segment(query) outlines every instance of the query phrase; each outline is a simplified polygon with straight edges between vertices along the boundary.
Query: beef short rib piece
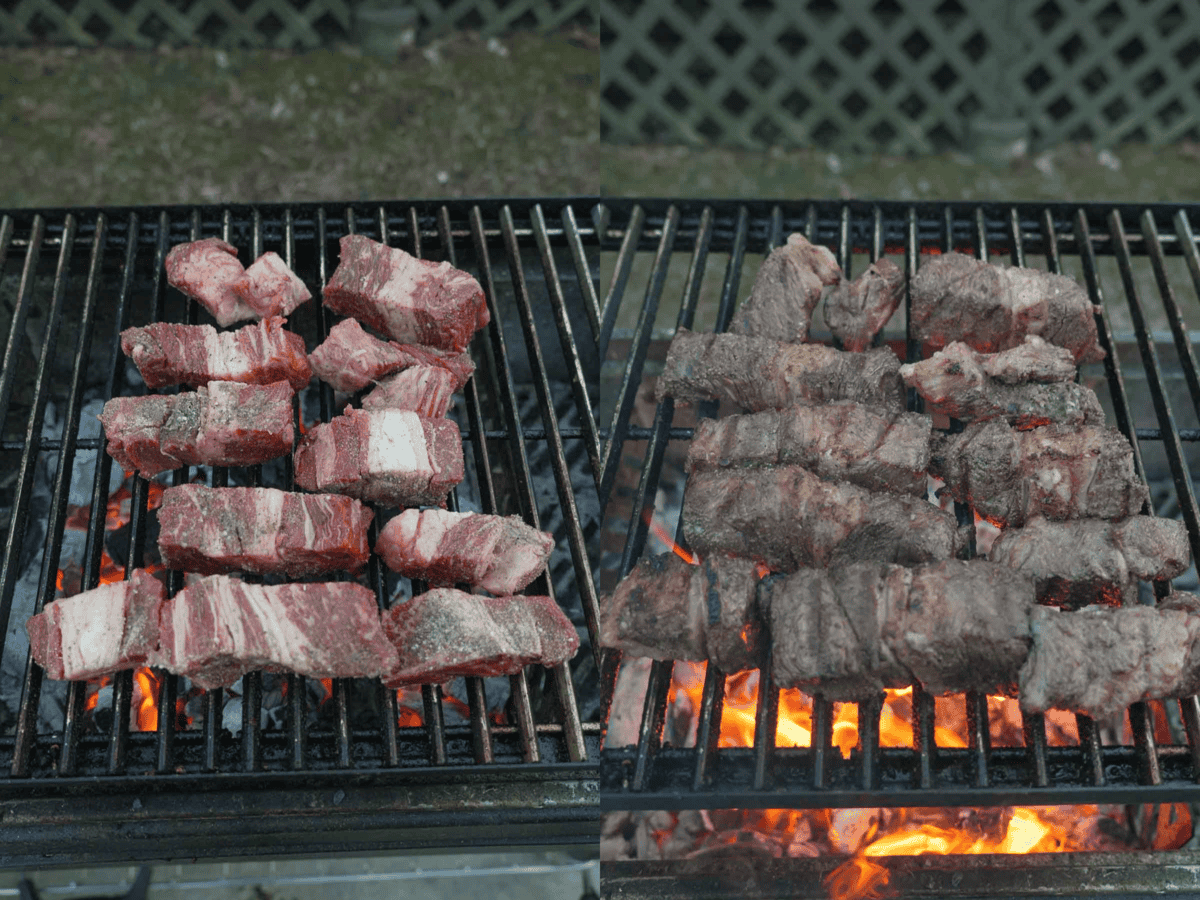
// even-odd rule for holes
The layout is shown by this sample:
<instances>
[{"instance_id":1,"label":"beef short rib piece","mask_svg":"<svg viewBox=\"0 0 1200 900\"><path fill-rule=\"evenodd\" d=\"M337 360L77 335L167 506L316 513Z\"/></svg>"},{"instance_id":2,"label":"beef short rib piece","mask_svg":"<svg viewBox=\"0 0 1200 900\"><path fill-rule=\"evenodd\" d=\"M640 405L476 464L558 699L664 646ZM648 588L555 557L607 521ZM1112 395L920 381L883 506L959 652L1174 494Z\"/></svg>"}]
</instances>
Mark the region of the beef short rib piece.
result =
<instances>
[{"instance_id":1,"label":"beef short rib piece","mask_svg":"<svg viewBox=\"0 0 1200 900\"><path fill-rule=\"evenodd\" d=\"M229 576L218 575L198 580L161 606L161 642L155 663L205 689L228 686L250 671L290 672L316 678L377 677L395 667L396 654L383 632L374 592L360 585L347 582L328 583L248 584Z\"/></svg>"},{"instance_id":2,"label":"beef short rib piece","mask_svg":"<svg viewBox=\"0 0 1200 900\"><path fill-rule=\"evenodd\" d=\"M357 500L338 495L308 495L267 488L232 487L215 489L189 483L164 490L158 516L160 528L158 543L164 564L171 568L206 575L243 571L264 574L280 574L295 578L341 571L355 572L365 566L370 554L367 531L374 514Z\"/></svg>"},{"instance_id":3,"label":"beef short rib piece","mask_svg":"<svg viewBox=\"0 0 1200 900\"><path fill-rule=\"evenodd\" d=\"M1034 517L1023 527L1004 530L989 551L988 558L1027 573L1035 579L1040 602L1073 609L1094 603L1116 605L1137 603L1137 580L1170 579L1182 574L1190 564L1191 553L1185 524L1178 520L1137 515L1115 523L1091 518L1059 522Z\"/></svg>"},{"instance_id":4,"label":"beef short rib piece","mask_svg":"<svg viewBox=\"0 0 1200 900\"><path fill-rule=\"evenodd\" d=\"M392 410L362 411L347 407L343 415L310 429L295 451L295 484L304 490L336 493L399 507L430 505L444 506L447 492L461 481L464 475L461 436L457 425L450 420L425 418L412 411Z\"/></svg>"},{"instance_id":5,"label":"beef short rib piece","mask_svg":"<svg viewBox=\"0 0 1200 900\"><path fill-rule=\"evenodd\" d=\"M232 288L235 294L260 317L288 316L298 307L311 299L312 295L303 282L277 253L269 250L248 267L240 279L233 284Z\"/></svg>"},{"instance_id":6,"label":"beef short rib piece","mask_svg":"<svg viewBox=\"0 0 1200 900\"><path fill-rule=\"evenodd\" d=\"M1198 673L1193 656L1200 630L1200 617L1189 611L1175 594L1157 608L1148 606L1112 607L1092 606L1071 613L1051 607L1036 607L1031 616L1033 647L1020 673L1020 706L1025 713L1037 713L1052 709L1071 710L1105 718L1121 714L1132 702L1178 696L1194 693Z\"/></svg>"},{"instance_id":7,"label":"beef short rib piece","mask_svg":"<svg viewBox=\"0 0 1200 900\"><path fill-rule=\"evenodd\" d=\"M961 340L980 352L992 353L1016 347L1031 333L1070 351L1076 363L1095 362L1105 357L1098 343L1094 307L1083 288L1069 277L1031 269L995 266L954 252L926 258L911 283L911 320L914 337L936 350Z\"/></svg>"},{"instance_id":8,"label":"beef short rib piece","mask_svg":"<svg viewBox=\"0 0 1200 900\"><path fill-rule=\"evenodd\" d=\"M770 252L760 268L750 294L735 315L730 327L732 334L755 335L788 342L807 341L812 313L820 298L823 285L838 284L842 274L834 256L827 248L810 244L802 234L790 234L784 245Z\"/></svg>"},{"instance_id":9,"label":"beef short rib piece","mask_svg":"<svg viewBox=\"0 0 1200 900\"><path fill-rule=\"evenodd\" d=\"M636 656L660 659L712 661L726 674L760 666L762 651L766 635L758 614L756 597L759 579L755 564L749 559L718 554L707 557L697 565L691 565L672 553L642 558L636 567L621 581L604 607L601 625L601 643Z\"/></svg>"},{"instance_id":10,"label":"beef short rib piece","mask_svg":"<svg viewBox=\"0 0 1200 900\"><path fill-rule=\"evenodd\" d=\"M438 587L390 608L383 616L384 630L398 652L398 662L383 679L388 686L440 683L458 676L492 676L516 673L534 662L550 667L573 658L579 646L578 633L553 599L543 596L486 597Z\"/></svg>"},{"instance_id":11,"label":"beef short rib piece","mask_svg":"<svg viewBox=\"0 0 1200 900\"><path fill-rule=\"evenodd\" d=\"M979 514L999 527L1020 526L1035 516L1058 520L1081 518L1121 519L1139 512L1148 498L1148 490L1135 475L1132 447L1117 428L1090 426L1076 428L1054 425L1019 432L996 420L968 427L960 434L933 437L930 473L946 481L946 488L956 501L971 503Z\"/></svg>"},{"instance_id":12,"label":"beef short rib piece","mask_svg":"<svg viewBox=\"0 0 1200 900\"><path fill-rule=\"evenodd\" d=\"M52 680L83 680L145 665L157 648L159 635L159 605L165 596L164 584L143 568L131 572L128 580L110 583L53 602L26 623L33 658Z\"/></svg>"},{"instance_id":13,"label":"beef short rib piece","mask_svg":"<svg viewBox=\"0 0 1200 900\"><path fill-rule=\"evenodd\" d=\"M127 471L135 471L146 478L187 465L214 465L237 466L258 464L290 453L294 439L291 385L283 381L267 385L215 381L190 393L113 398L106 403L100 417L105 432L107 452Z\"/></svg>"},{"instance_id":14,"label":"beef short rib piece","mask_svg":"<svg viewBox=\"0 0 1200 900\"><path fill-rule=\"evenodd\" d=\"M297 392L307 386L312 376L302 336L284 329L284 319L271 317L231 332L218 332L210 325L194 326L159 322L148 326L127 329L121 333L121 349L134 363L148 387L153 390L176 384L198 386L217 380L264 384L287 380Z\"/></svg>"},{"instance_id":15,"label":"beef short rib piece","mask_svg":"<svg viewBox=\"0 0 1200 900\"><path fill-rule=\"evenodd\" d=\"M384 376L412 366L436 366L448 370L454 377L454 391L459 391L474 372L474 364L468 352L454 353L416 345L407 345L381 340L367 333L356 319L344 319L332 327L326 340L309 355L312 370L321 380L346 393L354 393L376 382Z\"/></svg>"},{"instance_id":16,"label":"beef short rib piece","mask_svg":"<svg viewBox=\"0 0 1200 900\"><path fill-rule=\"evenodd\" d=\"M701 472L688 478L683 511L683 527L689 546L703 558L712 553L729 553L754 559L775 571L792 571L801 567L820 567L868 561L913 565L957 555L966 545L967 531L959 528L954 516L921 498L867 490L851 484L825 482L800 466L780 466L772 468Z\"/></svg>"},{"instance_id":17,"label":"beef short rib piece","mask_svg":"<svg viewBox=\"0 0 1200 900\"><path fill-rule=\"evenodd\" d=\"M889 259L881 258L874 263L861 275L852 281L843 281L827 294L824 307L824 318L834 337L840 340L844 349L853 352L867 351L876 336L887 324L902 300L905 281L903 271Z\"/></svg>"},{"instance_id":18,"label":"beef short rib piece","mask_svg":"<svg viewBox=\"0 0 1200 900\"><path fill-rule=\"evenodd\" d=\"M201 304L222 327L244 320L258 318L259 314L239 296L235 288L246 273L237 256L237 248L215 237L173 246L165 260L168 283Z\"/></svg>"},{"instance_id":19,"label":"beef short rib piece","mask_svg":"<svg viewBox=\"0 0 1200 900\"><path fill-rule=\"evenodd\" d=\"M928 416L869 408L855 403L838 401L824 406L802 407L700 420L689 449L687 465L688 472L785 464L802 465L827 481L846 481L868 489L925 496L930 452L931 421Z\"/></svg>"},{"instance_id":20,"label":"beef short rib piece","mask_svg":"<svg viewBox=\"0 0 1200 900\"><path fill-rule=\"evenodd\" d=\"M390 569L408 577L422 579L432 584L450 586L460 583L481 587L495 594L510 595L524 588L543 572L554 546L553 536L533 528L516 516L505 517L467 512L453 513L438 509L417 510L409 509L392 518L380 532L374 548Z\"/></svg>"},{"instance_id":21,"label":"beef short rib piece","mask_svg":"<svg viewBox=\"0 0 1200 900\"><path fill-rule=\"evenodd\" d=\"M446 416L453 403L457 380L452 372L439 366L415 366L383 378L375 388L363 397L362 406L363 410L388 409L410 410L428 418L440 418Z\"/></svg>"},{"instance_id":22,"label":"beef short rib piece","mask_svg":"<svg viewBox=\"0 0 1200 900\"><path fill-rule=\"evenodd\" d=\"M984 560L946 560L910 569L895 565L859 564L827 570L808 569L764 579L759 590L759 604L769 622L773 645L774 676L778 685L800 687L834 700L862 700L888 687L903 687L917 682L934 695L974 689L991 693L1013 691L1030 646L1029 617L1034 592L1029 577Z\"/></svg>"},{"instance_id":23,"label":"beef short rib piece","mask_svg":"<svg viewBox=\"0 0 1200 900\"><path fill-rule=\"evenodd\" d=\"M325 303L332 311L350 316L402 343L414 343L459 352L465 350L476 330L486 326L490 318L482 289L476 279L446 262L436 263L416 258L403 251L358 235L348 235L340 239L340 263L323 292Z\"/></svg>"},{"instance_id":24,"label":"beef short rib piece","mask_svg":"<svg viewBox=\"0 0 1200 900\"><path fill-rule=\"evenodd\" d=\"M1020 347L994 354L980 354L961 342L953 342L929 359L902 366L900 372L905 383L924 398L927 412L941 414L969 423L1001 419L1018 428L1026 429L1053 423L1073 427L1104 424L1104 411L1092 389L1072 382L1076 369L1069 351L1049 344L1037 337L1028 337Z\"/></svg>"},{"instance_id":25,"label":"beef short rib piece","mask_svg":"<svg viewBox=\"0 0 1200 900\"><path fill-rule=\"evenodd\" d=\"M834 401L849 400L881 409L903 411L905 407L903 383L899 375L900 362L886 346L866 353L849 353L819 344L790 344L762 337L727 334L696 333L680 327L671 343L664 369L655 391L659 400L669 396L683 402L712 399L727 399L748 410L781 409L797 405L819 405Z\"/></svg>"}]
</instances>

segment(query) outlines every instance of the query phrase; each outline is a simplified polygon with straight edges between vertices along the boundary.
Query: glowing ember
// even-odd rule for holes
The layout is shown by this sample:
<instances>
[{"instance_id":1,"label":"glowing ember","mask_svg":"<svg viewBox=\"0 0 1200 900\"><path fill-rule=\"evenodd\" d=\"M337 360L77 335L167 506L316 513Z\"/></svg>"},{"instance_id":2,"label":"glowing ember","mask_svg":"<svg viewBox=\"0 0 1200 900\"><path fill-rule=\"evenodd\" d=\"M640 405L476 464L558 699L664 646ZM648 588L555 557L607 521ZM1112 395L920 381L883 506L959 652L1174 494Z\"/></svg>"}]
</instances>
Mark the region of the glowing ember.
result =
<instances>
[{"instance_id":1,"label":"glowing ember","mask_svg":"<svg viewBox=\"0 0 1200 900\"><path fill-rule=\"evenodd\" d=\"M133 708L136 712L135 721L131 721L131 727L138 731L155 731L158 726L158 713L157 700L162 680L161 676L150 669L142 667L134 671L134 687Z\"/></svg>"},{"instance_id":2,"label":"glowing ember","mask_svg":"<svg viewBox=\"0 0 1200 900\"><path fill-rule=\"evenodd\" d=\"M653 534L673 551L677 555L686 562L693 565L699 564L701 558L676 544L668 532L654 517L650 510L646 510L643 515L644 520Z\"/></svg>"},{"instance_id":3,"label":"glowing ember","mask_svg":"<svg viewBox=\"0 0 1200 900\"><path fill-rule=\"evenodd\" d=\"M420 727L423 723L418 709L422 702L420 690L416 688L398 688L396 692L396 697L398 713L398 727Z\"/></svg>"}]
</instances>

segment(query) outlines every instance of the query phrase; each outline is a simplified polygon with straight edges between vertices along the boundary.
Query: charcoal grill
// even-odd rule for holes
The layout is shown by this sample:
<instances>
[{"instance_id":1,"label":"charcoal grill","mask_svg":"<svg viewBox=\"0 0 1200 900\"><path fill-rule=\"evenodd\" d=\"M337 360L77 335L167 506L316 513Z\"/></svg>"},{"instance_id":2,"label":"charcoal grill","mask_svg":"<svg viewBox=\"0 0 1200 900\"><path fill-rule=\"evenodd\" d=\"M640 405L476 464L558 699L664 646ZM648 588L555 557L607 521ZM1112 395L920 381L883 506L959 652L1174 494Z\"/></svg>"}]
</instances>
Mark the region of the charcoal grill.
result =
<instances>
[{"instance_id":1,"label":"charcoal grill","mask_svg":"<svg viewBox=\"0 0 1200 900\"><path fill-rule=\"evenodd\" d=\"M602 340L610 340L635 271L646 285L634 326L623 333L611 394L600 486L600 502L623 540L602 577L610 584L628 573L647 545L647 522L664 488L664 459L670 447L691 437L693 428L676 425L673 400L658 403L649 426L632 425L631 413L651 371L650 349L662 354L673 327L724 330L757 265L748 255L768 252L796 230L835 250L848 276L855 257L903 256L910 280L923 254L953 250L1024 265L1028 256L1045 257L1030 263L1079 277L1095 303L1108 304L1098 320L1109 419L1133 441L1139 473L1160 479L1187 526L1194 557L1200 549L1200 524L1190 471L1199 437L1200 376L1182 308L1189 301L1196 328L1194 297L1200 286L1200 258L1193 229L1200 209L1195 206L932 204L728 201L611 200L602 208L603 250L612 256L612 282L602 310ZM937 747L933 698L915 688L914 749L879 746L879 705L859 706L859 745L846 760L832 744L832 704L815 701L811 748L775 747L779 689L772 681L769 650L761 668L752 748L718 748L725 677L710 664L706 670L695 747L669 746L662 739L673 661L653 662L635 743L605 747L601 759L602 809L830 808L1162 803L1200 800L1200 704L1194 696L1179 702L1180 739L1156 741L1154 709L1141 702L1128 710L1132 741L1104 741L1095 721L1079 715L1077 746L1048 746L1043 716L1023 718L1024 747L991 746L986 697L966 694L968 748ZM607 719L621 662L618 652L605 651L600 675ZM677 296L667 297L668 268L675 257L687 257ZM715 321L695 322L699 297L715 293ZM895 349L911 361L921 351L909 332L896 335ZM625 495L614 490L622 465L632 467ZM714 416L716 404L699 404L696 417ZM959 508L960 521L971 522L971 510ZM1128 333L1113 330L1118 312ZM716 253L727 257L723 266L709 264ZM1158 597L1170 589L1166 583L1153 585Z\"/></svg>"},{"instance_id":2,"label":"charcoal grill","mask_svg":"<svg viewBox=\"0 0 1200 900\"><path fill-rule=\"evenodd\" d=\"M0 815L5 826L0 865L15 866L226 856L335 853L459 846L592 845L597 835L597 766L601 734L594 654L598 608L587 544L598 523L594 473L601 461L592 411L597 383L594 328L598 246L589 200L496 202L25 210L0 216L0 291L10 318L0 380L0 449L5 527L0 592L0 633L20 675L7 696L0 692ZM314 724L312 698L302 677L283 680L281 724L263 723L264 675L253 672L239 685L240 722L229 692L210 691L190 701L198 713L191 728L176 714L184 698L176 676L161 681L157 730L140 732L131 722L131 673L117 676L100 711L85 709L86 685L71 684L58 716L45 721L46 698L57 690L12 638L29 614L55 598L79 462L94 450L80 576L82 588L95 587L114 533L104 531L112 468L101 437L81 437L81 411L88 401L138 392L119 346L120 329L154 321L211 322L206 312L166 284L163 260L172 244L217 235L255 256L268 249L280 253L317 295L338 262L338 238L354 232L468 269L484 287L493 322L471 345L478 368L455 412L463 433L469 476L450 498L450 506L518 514L557 535L551 570L529 590L554 595L584 635L584 646L569 666L535 667L508 679L466 679L456 704L437 685L421 687L420 725L399 725L396 693L367 680L335 680ZM126 537L116 540L127 571L148 561L153 545L148 481L135 478ZM211 483L292 487L290 460L246 469L198 468L173 473L174 484L199 477ZM297 414L326 421L339 411L330 387L313 384L297 400ZM315 302L295 312L289 325L315 347L333 321ZM382 607L405 585L375 560L367 574ZM169 591L181 588L182 573L168 572Z\"/></svg>"}]
</instances>

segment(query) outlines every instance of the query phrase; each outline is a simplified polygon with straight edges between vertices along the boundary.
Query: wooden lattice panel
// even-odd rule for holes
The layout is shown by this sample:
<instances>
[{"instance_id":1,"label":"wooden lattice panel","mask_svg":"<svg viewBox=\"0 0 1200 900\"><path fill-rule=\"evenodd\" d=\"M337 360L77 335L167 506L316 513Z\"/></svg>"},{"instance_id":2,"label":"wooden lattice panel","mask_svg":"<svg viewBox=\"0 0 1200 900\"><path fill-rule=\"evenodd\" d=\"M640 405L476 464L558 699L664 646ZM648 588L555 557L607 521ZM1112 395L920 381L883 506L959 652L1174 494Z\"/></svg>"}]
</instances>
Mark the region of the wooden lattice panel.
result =
<instances>
[{"instance_id":1,"label":"wooden lattice panel","mask_svg":"<svg viewBox=\"0 0 1200 900\"><path fill-rule=\"evenodd\" d=\"M414 0L419 12L422 38L431 38L453 30L474 30L486 36L491 36L514 30L531 30L547 32L575 23L589 27L593 24L592 9L594 0Z\"/></svg>"},{"instance_id":2,"label":"wooden lattice panel","mask_svg":"<svg viewBox=\"0 0 1200 900\"><path fill-rule=\"evenodd\" d=\"M1200 3L1177 0L1004 0L984 3L948 0L597 0L602 40L602 134L614 140L708 142L747 147L781 144L817 145L830 148L925 152L962 145L970 122L1020 118L1030 122L1034 142L1051 143L1067 138L1107 143L1130 139L1164 142L1196 135L1200 117Z\"/></svg>"},{"instance_id":3,"label":"wooden lattice panel","mask_svg":"<svg viewBox=\"0 0 1200 900\"><path fill-rule=\"evenodd\" d=\"M351 31L350 0L0 0L0 44L56 43L89 46L100 44L149 48L162 44L198 44L222 46L262 46L291 49L312 48L335 39L345 39Z\"/></svg>"}]
</instances>

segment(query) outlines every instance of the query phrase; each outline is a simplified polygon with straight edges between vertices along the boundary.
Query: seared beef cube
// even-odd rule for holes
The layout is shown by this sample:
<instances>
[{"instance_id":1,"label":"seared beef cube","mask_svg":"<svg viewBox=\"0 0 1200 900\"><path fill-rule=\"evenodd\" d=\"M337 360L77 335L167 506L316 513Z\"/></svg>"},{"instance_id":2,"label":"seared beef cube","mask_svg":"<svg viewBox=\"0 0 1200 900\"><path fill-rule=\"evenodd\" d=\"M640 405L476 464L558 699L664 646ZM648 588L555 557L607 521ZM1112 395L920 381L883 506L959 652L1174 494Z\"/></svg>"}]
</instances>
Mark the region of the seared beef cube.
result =
<instances>
[{"instance_id":1,"label":"seared beef cube","mask_svg":"<svg viewBox=\"0 0 1200 900\"><path fill-rule=\"evenodd\" d=\"M239 296L235 288L246 272L238 259L236 248L224 241L215 237L173 246L165 260L168 283L204 306L222 327L244 320L258 318L256 311Z\"/></svg>"},{"instance_id":2,"label":"seared beef cube","mask_svg":"<svg viewBox=\"0 0 1200 900\"><path fill-rule=\"evenodd\" d=\"M218 332L210 325L194 326L160 322L144 327L126 329L121 336L122 351L134 362L146 384L152 390L175 384L198 386L217 380L264 384L286 379L297 392L307 386L312 375L301 336L284 329L284 319L272 317L231 332Z\"/></svg>"},{"instance_id":3,"label":"seared beef cube","mask_svg":"<svg viewBox=\"0 0 1200 900\"><path fill-rule=\"evenodd\" d=\"M304 490L337 493L394 506L444 505L447 492L461 481L464 473L461 439L457 424L449 420L424 418L412 411L390 410L360 411L347 406L344 415L310 429L295 451L295 484Z\"/></svg>"},{"instance_id":4,"label":"seared beef cube","mask_svg":"<svg viewBox=\"0 0 1200 900\"><path fill-rule=\"evenodd\" d=\"M384 378L370 393L363 397L362 408L366 410L383 409L400 409L414 411L427 418L440 418L446 416L453 402L456 378L449 370L436 366L415 366Z\"/></svg>"},{"instance_id":5,"label":"seared beef cube","mask_svg":"<svg viewBox=\"0 0 1200 900\"><path fill-rule=\"evenodd\" d=\"M390 569L411 578L418 578L437 585L467 584L480 587L495 594L512 594L524 588L543 572L554 546L552 535L534 529L516 516L505 517L467 512L455 513L435 509L423 510L409 509L392 518L380 532L374 548Z\"/></svg>"},{"instance_id":6,"label":"seared beef cube","mask_svg":"<svg viewBox=\"0 0 1200 900\"><path fill-rule=\"evenodd\" d=\"M601 642L636 656L660 659L711 660L726 674L760 666L764 632L757 612L756 595L759 579L755 564L747 559L722 555L708 556L695 566L669 553L645 558L620 582L605 607L601 624Z\"/></svg>"},{"instance_id":7,"label":"seared beef cube","mask_svg":"<svg viewBox=\"0 0 1200 900\"><path fill-rule=\"evenodd\" d=\"M348 235L340 239L341 254L339 265L324 290L325 305L335 312L354 317L383 334L403 343L417 343L448 350L463 351L476 331L487 325L490 317L481 287L473 277L446 262L436 263L416 258L403 251L371 240L361 235Z\"/></svg>"},{"instance_id":8,"label":"seared beef cube","mask_svg":"<svg viewBox=\"0 0 1200 900\"><path fill-rule=\"evenodd\" d=\"M128 580L110 583L51 603L26 622L32 656L52 680L83 680L145 665L159 643L159 605L165 597L164 585L145 569L131 571Z\"/></svg>"},{"instance_id":9,"label":"seared beef cube","mask_svg":"<svg viewBox=\"0 0 1200 900\"><path fill-rule=\"evenodd\" d=\"M868 349L875 337L887 324L902 300L905 281L903 271L890 260L882 258L873 263L862 275L852 281L843 281L826 296L823 315L834 337L841 341L844 349L853 352L862 352Z\"/></svg>"},{"instance_id":10,"label":"seared beef cube","mask_svg":"<svg viewBox=\"0 0 1200 900\"><path fill-rule=\"evenodd\" d=\"M284 574L294 578L341 571L357 571L365 565L371 553L366 532L374 514L357 500L337 495L307 495L266 488L209 488L202 485L182 485L166 489L158 514L160 529L158 544L164 563L170 568L207 575L240 571L264 574Z\"/></svg>"},{"instance_id":11,"label":"seared beef cube","mask_svg":"<svg viewBox=\"0 0 1200 900\"><path fill-rule=\"evenodd\" d=\"M924 398L927 412L945 415L969 423L1001 419L1016 427L1025 429L1053 423L1070 426L1104 424L1103 410L1093 390L1072 381L1076 370L1070 351L1048 344L1037 337L1028 337L1021 347L995 354L978 354L964 343L954 342L928 360L902 366L899 371L907 386L914 388Z\"/></svg>"},{"instance_id":12,"label":"seared beef cube","mask_svg":"<svg viewBox=\"0 0 1200 900\"><path fill-rule=\"evenodd\" d=\"M1048 604L1073 608L1098 602L1113 605L1136 603L1138 579L1167 579L1176 577L1188 568L1191 554L1186 527L1182 521L1148 516L1134 516L1116 523L1094 519L1055 522L1034 517L1024 527L1004 530L989 551L988 558L1025 572L1035 579L1039 599Z\"/></svg>"},{"instance_id":13,"label":"seared beef cube","mask_svg":"<svg viewBox=\"0 0 1200 900\"><path fill-rule=\"evenodd\" d=\"M931 420L926 416L874 409L850 402L837 402L817 407L802 407L700 420L690 447L686 465L689 472L725 468L741 468L780 464L799 464L828 481L846 481L869 489L924 496L927 489L927 471L930 455Z\"/></svg>"},{"instance_id":14,"label":"seared beef cube","mask_svg":"<svg viewBox=\"0 0 1200 900\"><path fill-rule=\"evenodd\" d=\"M822 285L835 285L841 280L841 271L834 256L828 249L810 244L802 234L789 234L786 244L770 252L760 268L750 294L735 316L729 329L734 334L755 335L790 342L807 341L812 312L821 297Z\"/></svg>"},{"instance_id":15,"label":"seared beef cube","mask_svg":"<svg viewBox=\"0 0 1200 900\"><path fill-rule=\"evenodd\" d=\"M1094 606L1070 613L1051 607L1036 607L1031 616L1033 647L1020 673L1020 706L1026 714L1054 709L1070 710L1106 718L1119 714L1136 701L1177 696L1184 690L1194 691L1195 673L1187 667L1200 630L1200 617L1178 609L1135 606L1117 608Z\"/></svg>"},{"instance_id":16,"label":"seared beef cube","mask_svg":"<svg viewBox=\"0 0 1200 900\"><path fill-rule=\"evenodd\" d=\"M969 426L963 433L934 438L930 473L945 480L948 492L958 501L971 503L979 514L997 526L1019 526L1035 516L1058 520L1077 518L1120 519L1139 512L1148 498L1148 490L1135 475L1132 446L1116 428L1047 426L1027 431L1015 431L1003 422L995 421Z\"/></svg>"},{"instance_id":17,"label":"seared beef cube","mask_svg":"<svg viewBox=\"0 0 1200 900\"><path fill-rule=\"evenodd\" d=\"M911 325L916 338L937 350L961 340L980 352L991 353L1019 346L1030 333L1071 351L1076 363L1100 361L1105 355L1098 343L1094 307L1083 288L1069 277L1031 269L1000 267L957 253L949 253L925 259L911 283Z\"/></svg>"},{"instance_id":18,"label":"seared beef cube","mask_svg":"<svg viewBox=\"0 0 1200 900\"><path fill-rule=\"evenodd\" d=\"M286 381L264 386L231 382L211 382L193 392L167 396L118 397L106 402L101 418L107 440L106 449L125 470L135 470L145 478L186 465L253 465L290 453L293 442L292 390Z\"/></svg>"},{"instance_id":19,"label":"seared beef cube","mask_svg":"<svg viewBox=\"0 0 1200 900\"><path fill-rule=\"evenodd\" d=\"M188 676L199 688L227 687L249 671L260 670L292 673L318 678L376 677L394 668L397 655L383 633L374 592L360 585L347 582L330 583L248 584L229 576L215 575L194 583L162 605L160 650L156 663L176 674Z\"/></svg>"},{"instance_id":20,"label":"seared beef cube","mask_svg":"<svg viewBox=\"0 0 1200 900\"><path fill-rule=\"evenodd\" d=\"M852 484L826 482L799 466L782 466L773 468L702 472L689 477L683 511L683 528L690 547L703 558L710 553L729 553L754 559L777 571L792 571L801 567L818 567L869 561L911 565L954 556L964 548L967 535L952 515L917 497L869 491Z\"/></svg>"},{"instance_id":21,"label":"seared beef cube","mask_svg":"<svg viewBox=\"0 0 1200 900\"><path fill-rule=\"evenodd\" d=\"M394 687L410 684L440 683L458 676L493 676L517 673L532 663L553 666L572 658L580 645L577 632L553 599L545 596L483 597L444 587L420 594L389 609L383 616L384 627L398 654L398 662L384 677L386 685Z\"/></svg>"},{"instance_id":22,"label":"seared beef cube","mask_svg":"<svg viewBox=\"0 0 1200 900\"><path fill-rule=\"evenodd\" d=\"M242 277L232 285L234 293L260 317L287 316L299 306L311 299L312 295L303 282L277 253L268 251L246 269Z\"/></svg>"},{"instance_id":23,"label":"seared beef cube","mask_svg":"<svg viewBox=\"0 0 1200 900\"><path fill-rule=\"evenodd\" d=\"M468 352L454 353L416 345L404 345L376 338L364 331L358 321L352 318L343 320L332 327L326 340L308 356L313 371L321 380L346 393L359 391L388 374L417 365L442 367L454 375L454 391L460 390L474 371L474 364Z\"/></svg>"},{"instance_id":24,"label":"seared beef cube","mask_svg":"<svg viewBox=\"0 0 1200 900\"><path fill-rule=\"evenodd\" d=\"M900 360L886 346L863 354L843 352L820 344L789 344L768 338L730 334L695 333L680 327L672 341L656 390L658 400L668 396L683 402L710 399L727 399L750 411L785 408L797 405L818 405L842 399L884 409L902 411L905 407L903 384L899 375Z\"/></svg>"}]
</instances>

